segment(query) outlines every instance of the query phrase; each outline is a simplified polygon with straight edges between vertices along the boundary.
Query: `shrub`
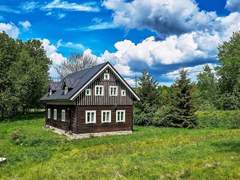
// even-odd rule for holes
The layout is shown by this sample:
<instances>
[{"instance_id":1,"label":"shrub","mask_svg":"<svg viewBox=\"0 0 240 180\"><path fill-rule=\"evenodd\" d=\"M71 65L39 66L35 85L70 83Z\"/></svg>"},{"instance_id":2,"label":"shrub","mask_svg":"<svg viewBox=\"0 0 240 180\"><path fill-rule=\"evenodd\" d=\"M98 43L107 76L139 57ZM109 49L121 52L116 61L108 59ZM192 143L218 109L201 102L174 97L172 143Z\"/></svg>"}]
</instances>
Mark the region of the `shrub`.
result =
<instances>
[{"instance_id":1,"label":"shrub","mask_svg":"<svg viewBox=\"0 0 240 180\"><path fill-rule=\"evenodd\" d=\"M236 110L232 111L199 111L196 113L198 122L199 123L199 127L207 127L220 128L218 127L225 128L240 128L240 110Z\"/></svg>"},{"instance_id":2,"label":"shrub","mask_svg":"<svg viewBox=\"0 0 240 180\"><path fill-rule=\"evenodd\" d=\"M14 144L19 145L23 145L24 139L25 139L25 135L23 133L21 129L17 129L13 131L11 135L11 140Z\"/></svg>"}]
</instances>

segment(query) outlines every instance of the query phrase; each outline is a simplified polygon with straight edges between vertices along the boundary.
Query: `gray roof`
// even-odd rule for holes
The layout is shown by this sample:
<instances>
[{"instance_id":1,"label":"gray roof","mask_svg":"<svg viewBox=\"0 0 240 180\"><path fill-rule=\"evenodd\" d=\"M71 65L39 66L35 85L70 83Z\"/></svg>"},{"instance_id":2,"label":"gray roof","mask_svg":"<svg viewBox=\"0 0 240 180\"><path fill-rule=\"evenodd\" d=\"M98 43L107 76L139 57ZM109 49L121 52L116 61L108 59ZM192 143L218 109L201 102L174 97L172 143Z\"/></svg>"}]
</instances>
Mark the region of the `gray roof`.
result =
<instances>
[{"instance_id":1,"label":"gray roof","mask_svg":"<svg viewBox=\"0 0 240 180\"><path fill-rule=\"evenodd\" d=\"M90 80L91 80L94 75L98 73L108 62L104 63L103 63L90 68L85 69L68 75L60 82L57 82L51 83L49 87L54 89L51 90L56 90L53 94L49 96L48 93L43 96L40 100L43 101L64 100L62 101L68 100L80 89ZM67 94L65 96L63 88L65 85L70 88Z\"/></svg>"}]
</instances>

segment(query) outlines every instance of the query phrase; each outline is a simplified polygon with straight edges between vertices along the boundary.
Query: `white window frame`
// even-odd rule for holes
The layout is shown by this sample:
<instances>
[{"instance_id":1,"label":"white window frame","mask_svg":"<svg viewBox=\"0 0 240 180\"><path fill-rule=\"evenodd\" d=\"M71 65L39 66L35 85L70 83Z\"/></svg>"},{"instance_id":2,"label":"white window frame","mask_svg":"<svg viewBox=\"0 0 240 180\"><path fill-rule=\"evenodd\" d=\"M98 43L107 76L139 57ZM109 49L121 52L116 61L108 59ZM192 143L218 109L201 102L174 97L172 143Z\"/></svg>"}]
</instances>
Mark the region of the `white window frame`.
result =
<instances>
[{"instance_id":1,"label":"white window frame","mask_svg":"<svg viewBox=\"0 0 240 180\"><path fill-rule=\"evenodd\" d=\"M51 110L52 109L48 108L48 111L47 114L48 112L47 116L49 120L51 117Z\"/></svg>"},{"instance_id":2,"label":"white window frame","mask_svg":"<svg viewBox=\"0 0 240 180\"><path fill-rule=\"evenodd\" d=\"M67 110L63 109L61 111L61 121L64 121L65 123L66 119L66 111Z\"/></svg>"},{"instance_id":3,"label":"white window frame","mask_svg":"<svg viewBox=\"0 0 240 180\"><path fill-rule=\"evenodd\" d=\"M104 80L110 80L110 74L108 73L104 73Z\"/></svg>"},{"instance_id":4,"label":"white window frame","mask_svg":"<svg viewBox=\"0 0 240 180\"><path fill-rule=\"evenodd\" d=\"M101 113L101 122L104 123L111 123L111 110L102 110ZM109 113L109 120L104 119L104 113ZM105 117L106 117L106 116L105 115Z\"/></svg>"},{"instance_id":5,"label":"white window frame","mask_svg":"<svg viewBox=\"0 0 240 180\"><path fill-rule=\"evenodd\" d=\"M126 96L126 90L121 90L121 96Z\"/></svg>"},{"instance_id":6,"label":"white window frame","mask_svg":"<svg viewBox=\"0 0 240 180\"><path fill-rule=\"evenodd\" d=\"M56 120L57 120L57 109L54 109L54 114L53 119Z\"/></svg>"},{"instance_id":7,"label":"white window frame","mask_svg":"<svg viewBox=\"0 0 240 180\"><path fill-rule=\"evenodd\" d=\"M89 111L85 111L85 123L88 124L96 123L96 111L94 110L87 110ZM88 115L88 113L94 113L94 116L92 121L91 118L91 114L90 117L90 121L89 122L87 121Z\"/></svg>"},{"instance_id":8,"label":"white window frame","mask_svg":"<svg viewBox=\"0 0 240 180\"><path fill-rule=\"evenodd\" d=\"M118 86L109 86L109 96L118 96ZM114 88L116 88L116 94L112 94L111 91L112 93L111 89Z\"/></svg>"},{"instance_id":9,"label":"white window frame","mask_svg":"<svg viewBox=\"0 0 240 180\"><path fill-rule=\"evenodd\" d=\"M95 96L104 96L104 86L102 85L96 85L95 88ZM97 93L97 88L102 88L102 93L101 94Z\"/></svg>"},{"instance_id":10,"label":"white window frame","mask_svg":"<svg viewBox=\"0 0 240 180\"><path fill-rule=\"evenodd\" d=\"M124 110L116 110L116 122L125 122L126 118L126 111ZM118 113L123 113L123 118L119 120L118 117ZM121 116L121 115L120 114L120 116Z\"/></svg>"},{"instance_id":11,"label":"white window frame","mask_svg":"<svg viewBox=\"0 0 240 180\"><path fill-rule=\"evenodd\" d=\"M91 89L86 89L85 92L85 96L91 96Z\"/></svg>"}]
</instances>

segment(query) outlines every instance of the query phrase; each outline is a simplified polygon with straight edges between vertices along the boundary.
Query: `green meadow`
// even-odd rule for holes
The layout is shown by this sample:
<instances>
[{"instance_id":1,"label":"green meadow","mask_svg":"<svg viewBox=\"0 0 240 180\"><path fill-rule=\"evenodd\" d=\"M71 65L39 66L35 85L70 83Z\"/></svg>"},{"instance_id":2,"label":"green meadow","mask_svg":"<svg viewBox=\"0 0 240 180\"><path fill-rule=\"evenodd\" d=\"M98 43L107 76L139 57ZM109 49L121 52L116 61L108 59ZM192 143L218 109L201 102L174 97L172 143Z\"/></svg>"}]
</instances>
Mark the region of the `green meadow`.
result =
<instances>
[{"instance_id":1,"label":"green meadow","mask_svg":"<svg viewBox=\"0 0 240 180\"><path fill-rule=\"evenodd\" d=\"M132 135L99 137L79 140L68 140L66 137L58 135L44 128L44 122L43 115L39 114L33 114L26 117L20 117L13 121L0 122L0 157L6 157L7 161L0 164L0 179L27 179L32 180L37 179L41 180L44 179L54 180L61 179L218 179L240 179L240 129L181 129L167 128L145 127L134 127L134 131Z\"/></svg>"}]
</instances>

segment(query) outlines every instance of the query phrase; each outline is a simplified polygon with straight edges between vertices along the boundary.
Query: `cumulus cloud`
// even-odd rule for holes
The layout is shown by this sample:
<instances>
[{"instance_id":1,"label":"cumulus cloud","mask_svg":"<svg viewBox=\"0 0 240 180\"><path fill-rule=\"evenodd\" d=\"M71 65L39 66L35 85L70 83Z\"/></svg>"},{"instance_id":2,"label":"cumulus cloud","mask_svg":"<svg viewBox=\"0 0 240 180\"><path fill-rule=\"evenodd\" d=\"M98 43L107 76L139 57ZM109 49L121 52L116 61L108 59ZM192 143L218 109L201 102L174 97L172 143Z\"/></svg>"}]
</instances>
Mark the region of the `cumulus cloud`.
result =
<instances>
[{"instance_id":1,"label":"cumulus cloud","mask_svg":"<svg viewBox=\"0 0 240 180\"><path fill-rule=\"evenodd\" d=\"M39 40L42 42L42 45L44 49L46 52L47 57L52 61L53 65L59 65L63 63L65 60L66 62L66 59L62 54L57 52L57 47L55 45L51 44L49 40L47 39L43 39Z\"/></svg>"},{"instance_id":2,"label":"cumulus cloud","mask_svg":"<svg viewBox=\"0 0 240 180\"><path fill-rule=\"evenodd\" d=\"M183 0L179 1L173 0L135 0L131 1L117 0L107 0L102 3L106 8L113 11L113 19L114 23L120 26L123 26L130 29L133 28L141 29L146 28L157 32L161 34L179 34L197 30L203 30L210 27L213 24L215 24L215 20L217 16L215 12L211 12L201 11L193 0Z\"/></svg>"},{"instance_id":3,"label":"cumulus cloud","mask_svg":"<svg viewBox=\"0 0 240 180\"><path fill-rule=\"evenodd\" d=\"M28 21L20 21L19 23L24 29L25 30L27 31L27 29L28 31L31 26L31 23Z\"/></svg>"},{"instance_id":4,"label":"cumulus cloud","mask_svg":"<svg viewBox=\"0 0 240 180\"><path fill-rule=\"evenodd\" d=\"M225 8L233 12L236 11L240 12L240 1L238 0L227 0Z\"/></svg>"},{"instance_id":5,"label":"cumulus cloud","mask_svg":"<svg viewBox=\"0 0 240 180\"><path fill-rule=\"evenodd\" d=\"M212 72L215 72L215 68L218 66L215 64L206 63L206 64L199 65L191 67L180 68L176 70L170 72L162 75L163 76L164 76L171 80L174 80L179 77L179 73L181 69L187 70L188 74L188 76L191 80L196 81L197 79L197 75L201 72L202 72L204 67L207 65L214 71Z\"/></svg>"},{"instance_id":6,"label":"cumulus cloud","mask_svg":"<svg viewBox=\"0 0 240 180\"><path fill-rule=\"evenodd\" d=\"M77 11L94 12L98 12L99 10L99 8L95 6L94 7L91 3L89 4L90 3L86 4L72 3L71 3L67 1L55 0L53 0L53 1L49 3L43 7L41 8L46 10L59 9L71 11Z\"/></svg>"},{"instance_id":7,"label":"cumulus cloud","mask_svg":"<svg viewBox=\"0 0 240 180\"><path fill-rule=\"evenodd\" d=\"M137 44L136 44L129 40L125 40L115 43L116 52L112 53L105 51L102 57L108 60L114 59L117 64L121 64L125 65L132 61L141 61L145 63L150 66L157 64L174 64L178 63L189 62L195 59L203 59L215 58L217 49L216 48L220 40L217 35L212 35L199 32L193 32L191 33L187 33L180 36L176 36L174 35L170 36L164 40L160 41L155 39L154 37L150 37ZM208 44L207 46L202 44L203 42L207 42Z\"/></svg>"},{"instance_id":8,"label":"cumulus cloud","mask_svg":"<svg viewBox=\"0 0 240 180\"><path fill-rule=\"evenodd\" d=\"M3 31L7 33L10 37L15 38L17 38L19 34L20 33L18 28L15 24L11 23L0 23L0 32L4 32Z\"/></svg>"}]
</instances>

